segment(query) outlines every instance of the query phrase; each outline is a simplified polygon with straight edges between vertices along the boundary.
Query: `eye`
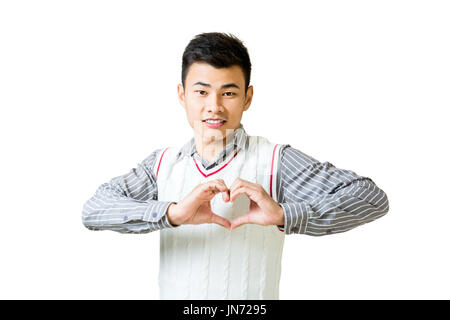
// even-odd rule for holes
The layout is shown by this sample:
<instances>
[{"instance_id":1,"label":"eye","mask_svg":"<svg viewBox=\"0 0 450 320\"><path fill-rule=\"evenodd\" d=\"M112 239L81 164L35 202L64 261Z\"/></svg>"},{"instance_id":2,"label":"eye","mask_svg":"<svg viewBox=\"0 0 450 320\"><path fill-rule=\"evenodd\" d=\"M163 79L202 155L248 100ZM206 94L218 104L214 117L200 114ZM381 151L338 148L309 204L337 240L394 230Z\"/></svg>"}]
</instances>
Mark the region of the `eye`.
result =
<instances>
[{"instance_id":1,"label":"eye","mask_svg":"<svg viewBox=\"0 0 450 320\"><path fill-rule=\"evenodd\" d=\"M226 92L223 94L226 94L226 96L232 96L236 94L233 92ZM228 94L230 95L227 95Z\"/></svg>"},{"instance_id":2,"label":"eye","mask_svg":"<svg viewBox=\"0 0 450 320\"><path fill-rule=\"evenodd\" d=\"M206 93L206 91L202 90L198 90L195 92L197 92L201 95L207 94Z\"/></svg>"}]
</instances>

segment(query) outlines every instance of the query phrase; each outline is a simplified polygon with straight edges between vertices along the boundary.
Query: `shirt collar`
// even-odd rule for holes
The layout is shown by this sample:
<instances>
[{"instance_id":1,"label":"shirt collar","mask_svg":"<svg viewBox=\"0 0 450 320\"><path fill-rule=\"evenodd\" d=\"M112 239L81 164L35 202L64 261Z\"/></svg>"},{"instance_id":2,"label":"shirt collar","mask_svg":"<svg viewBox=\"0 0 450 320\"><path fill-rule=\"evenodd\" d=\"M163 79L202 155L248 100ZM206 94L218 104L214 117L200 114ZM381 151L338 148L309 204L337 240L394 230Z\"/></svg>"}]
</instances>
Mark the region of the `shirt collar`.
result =
<instances>
[{"instance_id":1,"label":"shirt collar","mask_svg":"<svg viewBox=\"0 0 450 320\"><path fill-rule=\"evenodd\" d=\"M228 150L233 143L238 149L247 149L248 145L248 136L242 124L240 124L240 127L235 130L232 137L224 149ZM183 157L181 156L187 155L191 157L196 153L195 140L193 136L187 143L185 143L178 153L178 158Z\"/></svg>"}]
</instances>

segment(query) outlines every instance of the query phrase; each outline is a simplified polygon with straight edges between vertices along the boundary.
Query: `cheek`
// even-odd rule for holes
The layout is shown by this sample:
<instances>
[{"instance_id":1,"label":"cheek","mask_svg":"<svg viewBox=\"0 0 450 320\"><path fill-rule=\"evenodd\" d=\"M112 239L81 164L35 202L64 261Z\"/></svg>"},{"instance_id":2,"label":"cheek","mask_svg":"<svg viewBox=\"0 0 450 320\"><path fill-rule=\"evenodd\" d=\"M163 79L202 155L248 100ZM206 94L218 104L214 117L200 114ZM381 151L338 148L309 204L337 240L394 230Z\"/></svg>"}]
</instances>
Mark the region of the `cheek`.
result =
<instances>
[{"instance_id":1,"label":"cheek","mask_svg":"<svg viewBox=\"0 0 450 320\"><path fill-rule=\"evenodd\" d=\"M186 104L185 112L186 112L187 119L191 127L197 130L198 129L200 129L202 125L202 115L199 109L197 109L191 104Z\"/></svg>"},{"instance_id":2,"label":"cheek","mask_svg":"<svg viewBox=\"0 0 450 320\"><path fill-rule=\"evenodd\" d=\"M185 108L188 119L197 119L201 118L201 106L200 106L197 104L187 101L185 105Z\"/></svg>"},{"instance_id":3,"label":"cheek","mask_svg":"<svg viewBox=\"0 0 450 320\"><path fill-rule=\"evenodd\" d=\"M234 108L232 112L230 112L230 120L236 122L236 121L240 121L241 118L243 113L242 110L242 109L240 105L238 107Z\"/></svg>"}]
</instances>

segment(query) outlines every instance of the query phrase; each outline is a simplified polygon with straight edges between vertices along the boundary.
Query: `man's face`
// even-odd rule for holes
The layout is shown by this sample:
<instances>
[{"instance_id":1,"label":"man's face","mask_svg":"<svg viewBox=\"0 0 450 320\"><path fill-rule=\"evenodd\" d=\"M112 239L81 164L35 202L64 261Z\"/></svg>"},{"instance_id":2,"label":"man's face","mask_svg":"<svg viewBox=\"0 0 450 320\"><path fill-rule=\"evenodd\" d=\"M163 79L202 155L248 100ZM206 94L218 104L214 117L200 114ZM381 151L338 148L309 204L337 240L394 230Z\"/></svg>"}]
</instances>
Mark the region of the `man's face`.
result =
<instances>
[{"instance_id":1,"label":"man's face","mask_svg":"<svg viewBox=\"0 0 450 320\"><path fill-rule=\"evenodd\" d=\"M203 140L222 140L231 132L240 127L243 112L247 110L251 103L254 88L250 85L247 91L247 96L245 96L245 79L242 70L239 66L233 66L226 68L216 68L206 63L196 62L191 65L186 76L184 90L182 84L178 84L178 95L180 102L185 109L189 123L194 130L194 134L203 138ZM208 122L207 119L215 119L224 120L220 123Z\"/></svg>"}]
</instances>

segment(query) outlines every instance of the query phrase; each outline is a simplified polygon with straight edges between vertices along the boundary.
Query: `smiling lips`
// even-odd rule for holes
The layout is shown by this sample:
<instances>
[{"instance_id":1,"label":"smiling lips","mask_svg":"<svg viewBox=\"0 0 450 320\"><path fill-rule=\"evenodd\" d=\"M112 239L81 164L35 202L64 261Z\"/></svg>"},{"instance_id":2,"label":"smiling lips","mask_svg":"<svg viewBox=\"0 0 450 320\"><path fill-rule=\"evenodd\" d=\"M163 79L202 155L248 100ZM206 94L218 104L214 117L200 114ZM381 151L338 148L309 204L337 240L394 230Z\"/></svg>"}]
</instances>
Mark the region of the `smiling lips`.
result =
<instances>
[{"instance_id":1,"label":"smiling lips","mask_svg":"<svg viewBox=\"0 0 450 320\"><path fill-rule=\"evenodd\" d=\"M226 121L227 120L217 119L209 118L211 119L206 119L202 121L205 122L206 126L208 126L210 128L218 128L222 126L223 126Z\"/></svg>"}]
</instances>

